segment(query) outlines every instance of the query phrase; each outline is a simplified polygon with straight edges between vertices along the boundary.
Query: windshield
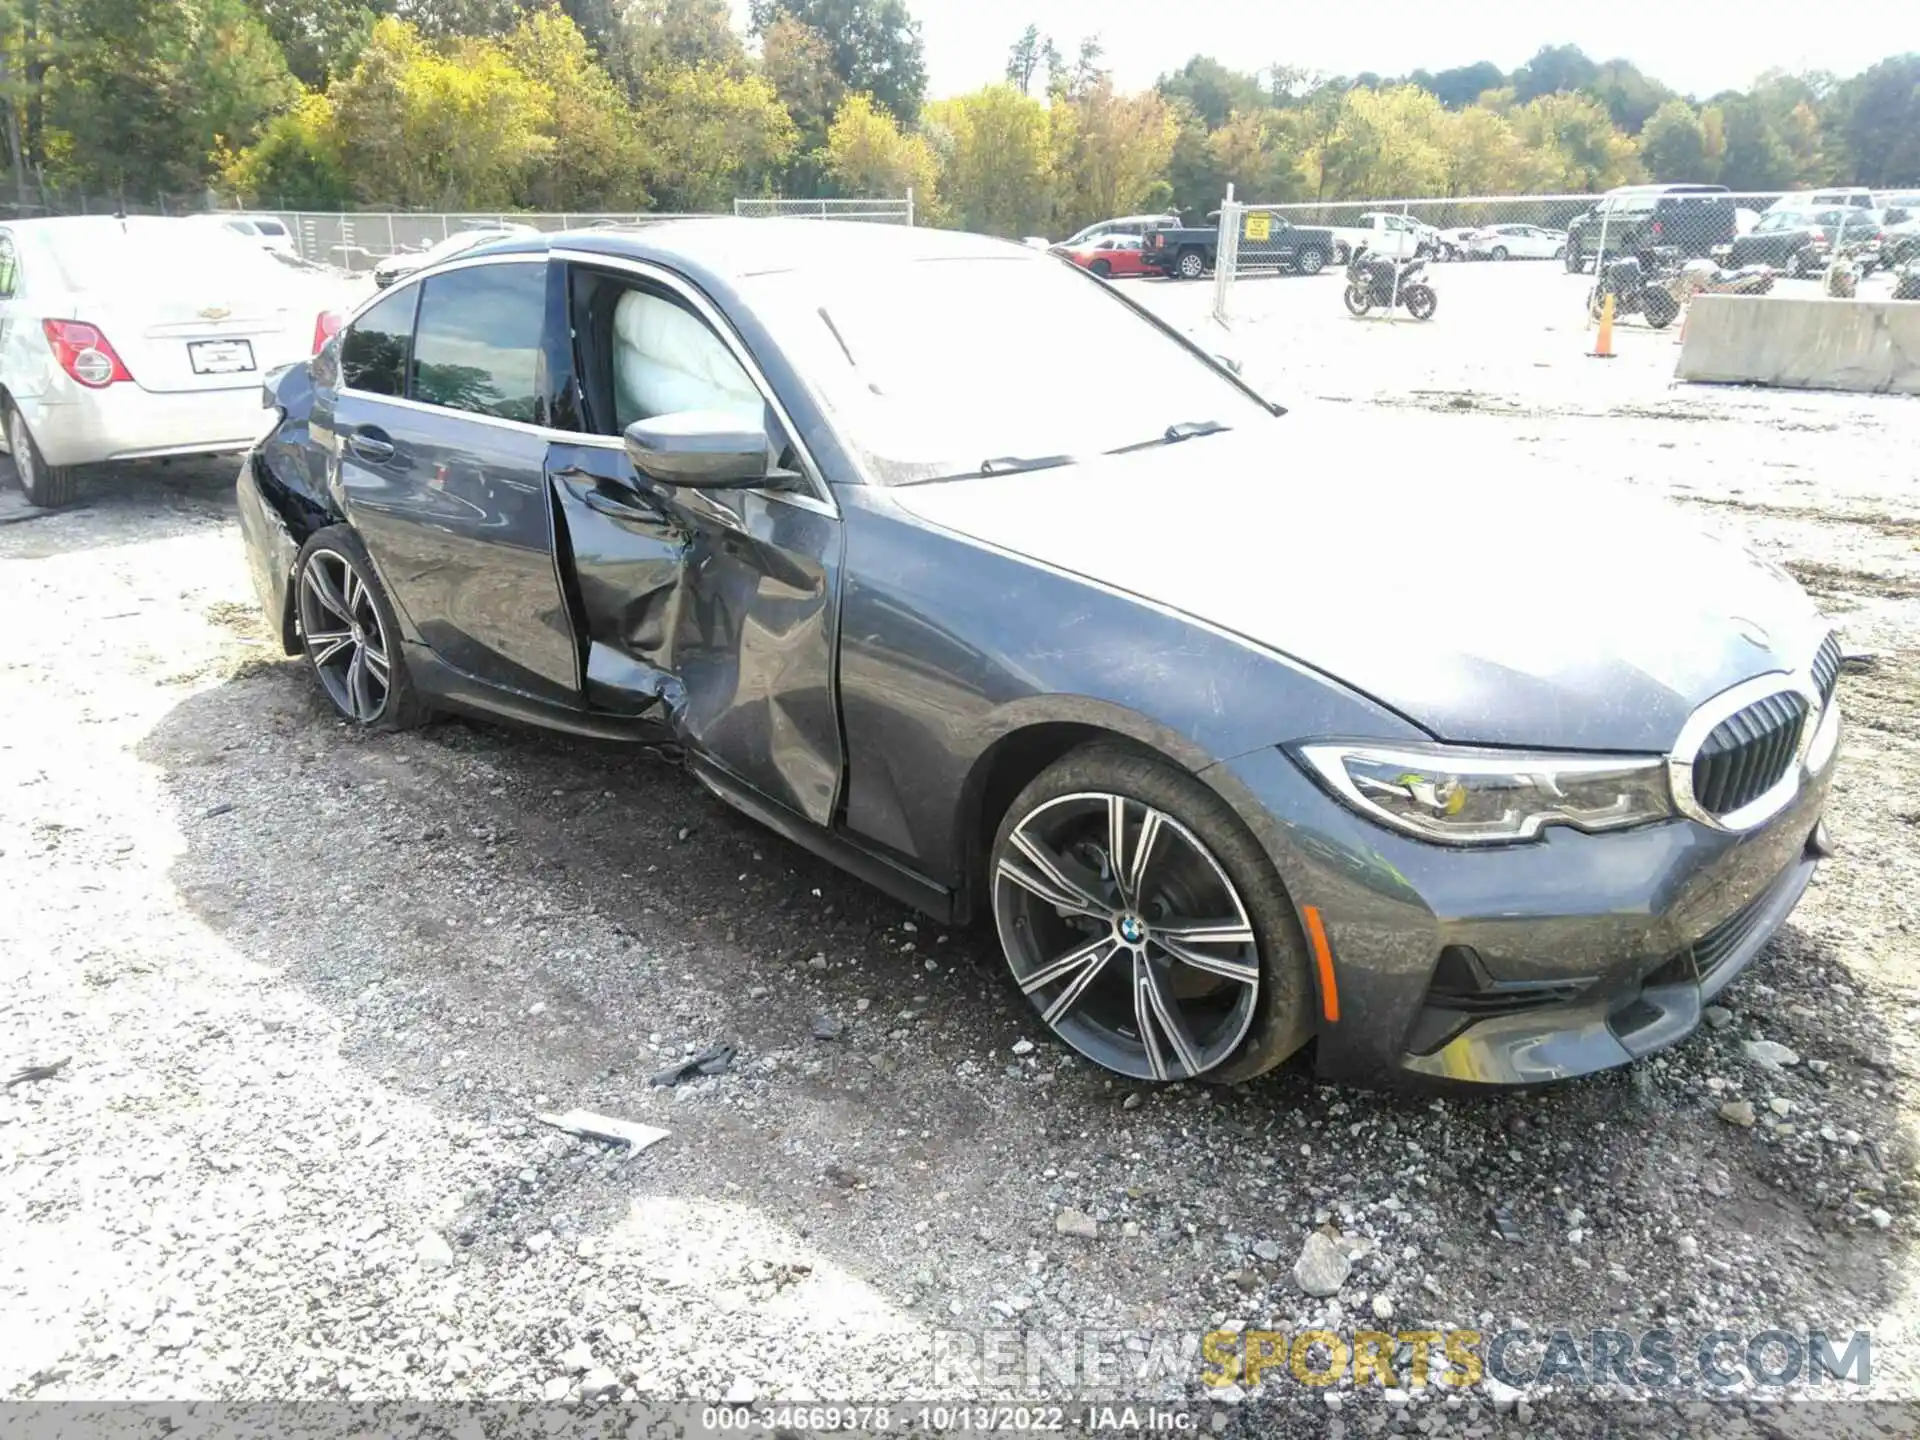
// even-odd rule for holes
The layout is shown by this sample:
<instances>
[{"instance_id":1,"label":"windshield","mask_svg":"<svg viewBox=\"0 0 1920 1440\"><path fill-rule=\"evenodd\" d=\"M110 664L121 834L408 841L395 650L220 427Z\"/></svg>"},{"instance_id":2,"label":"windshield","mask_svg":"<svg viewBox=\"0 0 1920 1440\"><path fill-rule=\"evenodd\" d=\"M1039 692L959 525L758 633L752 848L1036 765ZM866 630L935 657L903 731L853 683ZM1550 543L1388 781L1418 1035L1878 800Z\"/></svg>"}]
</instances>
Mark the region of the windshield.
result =
<instances>
[{"instance_id":1,"label":"windshield","mask_svg":"<svg viewBox=\"0 0 1920 1440\"><path fill-rule=\"evenodd\" d=\"M1252 428L1272 419L1272 412L1218 370L1144 318L1102 284L1055 260L1016 254L1010 257L922 260L847 271L790 271L749 277L742 289L878 481L893 484L1055 464L1217 428Z\"/></svg>"},{"instance_id":2,"label":"windshield","mask_svg":"<svg viewBox=\"0 0 1920 1440\"><path fill-rule=\"evenodd\" d=\"M222 226L212 227L181 220L151 220L114 224L63 227L46 242L71 290L105 291L120 288L149 288L163 275L169 288L231 288L253 282L265 287L279 282L285 273L264 247Z\"/></svg>"}]
</instances>

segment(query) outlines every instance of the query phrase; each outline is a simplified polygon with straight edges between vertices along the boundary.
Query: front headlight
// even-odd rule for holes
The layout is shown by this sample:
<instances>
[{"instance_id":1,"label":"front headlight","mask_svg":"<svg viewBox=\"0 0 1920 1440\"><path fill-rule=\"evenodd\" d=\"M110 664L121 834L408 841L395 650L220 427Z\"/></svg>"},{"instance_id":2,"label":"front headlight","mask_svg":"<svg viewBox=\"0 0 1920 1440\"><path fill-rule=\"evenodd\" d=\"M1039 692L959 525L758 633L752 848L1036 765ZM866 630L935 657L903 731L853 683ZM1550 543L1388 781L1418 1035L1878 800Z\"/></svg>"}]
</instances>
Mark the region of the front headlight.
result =
<instances>
[{"instance_id":1,"label":"front headlight","mask_svg":"<svg viewBox=\"0 0 1920 1440\"><path fill-rule=\"evenodd\" d=\"M1646 757L1582 757L1461 749L1444 746L1313 743L1299 746L1294 752L1337 796L1371 818L1422 839L1453 844L1499 844L1531 839L1546 825L1567 825L1588 832L1623 828L1669 817L1673 813L1664 760Z\"/></svg>"}]
</instances>

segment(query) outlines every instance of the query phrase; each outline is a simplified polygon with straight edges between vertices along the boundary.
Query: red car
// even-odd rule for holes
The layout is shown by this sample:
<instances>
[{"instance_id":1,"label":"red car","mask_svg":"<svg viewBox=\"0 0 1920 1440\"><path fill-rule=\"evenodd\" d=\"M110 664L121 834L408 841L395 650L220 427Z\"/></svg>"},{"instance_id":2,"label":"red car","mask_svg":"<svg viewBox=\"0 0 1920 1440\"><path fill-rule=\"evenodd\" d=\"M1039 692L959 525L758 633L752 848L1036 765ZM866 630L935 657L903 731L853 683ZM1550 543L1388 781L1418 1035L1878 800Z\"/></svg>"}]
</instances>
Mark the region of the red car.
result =
<instances>
[{"instance_id":1,"label":"red car","mask_svg":"<svg viewBox=\"0 0 1920 1440\"><path fill-rule=\"evenodd\" d=\"M1055 247L1055 252L1102 278L1152 274L1146 265L1141 236L1122 234L1109 234L1076 245Z\"/></svg>"}]
</instances>

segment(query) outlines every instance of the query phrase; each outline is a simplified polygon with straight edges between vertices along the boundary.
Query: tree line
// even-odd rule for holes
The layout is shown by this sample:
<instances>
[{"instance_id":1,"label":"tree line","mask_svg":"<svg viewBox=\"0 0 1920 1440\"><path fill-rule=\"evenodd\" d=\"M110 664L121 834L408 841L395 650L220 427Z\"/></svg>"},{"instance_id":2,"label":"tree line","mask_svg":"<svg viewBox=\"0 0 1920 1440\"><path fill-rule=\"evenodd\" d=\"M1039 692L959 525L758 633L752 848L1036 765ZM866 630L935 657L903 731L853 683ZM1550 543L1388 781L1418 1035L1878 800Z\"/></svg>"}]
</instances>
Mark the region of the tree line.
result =
<instances>
[{"instance_id":1,"label":"tree line","mask_svg":"<svg viewBox=\"0 0 1920 1440\"><path fill-rule=\"evenodd\" d=\"M724 0L0 0L0 79L9 166L21 187L143 196L208 188L281 208L725 210L736 195L899 196L911 187L925 219L1008 235L1064 233L1103 216L1170 207L1204 215L1232 183L1242 198L1264 202L1590 191L1640 179L1717 181L1736 189L1787 189L1824 183L1920 186L1920 54L1894 56L1853 77L1769 72L1747 89L1699 98L1678 94L1623 59L1595 61L1573 46L1549 46L1510 74L1489 63L1395 77L1322 75L1278 63L1248 72L1199 55L1139 92L1115 86L1096 35L1063 48L1032 25L1010 45L1004 79L964 95L927 100L923 39L905 0L751 0L748 34L736 32Z\"/></svg>"}]
</instances>

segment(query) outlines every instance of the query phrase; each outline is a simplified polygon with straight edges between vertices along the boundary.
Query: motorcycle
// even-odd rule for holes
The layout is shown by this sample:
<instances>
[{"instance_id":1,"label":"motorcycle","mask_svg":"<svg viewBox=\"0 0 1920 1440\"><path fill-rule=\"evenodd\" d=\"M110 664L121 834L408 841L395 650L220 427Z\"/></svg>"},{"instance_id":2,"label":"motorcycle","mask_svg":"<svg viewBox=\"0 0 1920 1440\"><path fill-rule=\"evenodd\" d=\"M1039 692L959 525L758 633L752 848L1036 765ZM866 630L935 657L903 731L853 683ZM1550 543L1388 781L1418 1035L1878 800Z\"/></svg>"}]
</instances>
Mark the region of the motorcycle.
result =
<instances>
[{"instance_id":1,"label":"motorcycle","mask_svg":"<svg viewBox=\"0 0 1920 1440\"><path fill-rule=\"evenodd\" d=\"M1347 284L1343 298L1348 310L1357 317L1366 316L1374 306L1390 309L1397 303L1405 306L1413 317L1423 321L1431 318L1437 309L1437 295L1425 278L1426 259L1418 258L1399 264L1389 258L1370 254L1362 244L1353 251L1346 269Z\"/></svg>"},{"instance_id":2,"label":"motorcycle","mask_svg":"<svg viewBox=\"0 0 1920 1440\"><path fill-rule=\"evenodd\" d=\"M1696 294L1719 294L1765 295L1771 291L1775 280L1771 270L1764 266L1747 266L1737 270L1726 270L1708 259L1695 259L1685 263L1667 287L1675 300L1683 306Z\"/></svg>"},{"instance_id":3,"label":"motorcycle","mask_svg":"<svg viewBox=\"0 0 1920 1440\"><path fill-rule=\"evenodd\" d=\"M1636 314L1643 315L1650 327L1662 329L1679 316L1681 305L1670 289L1673 273L1649 275L1637 257L1622 257L1609 260L1601 270L1598 283L1589 293L1588 305L1590 315L1596 322L1601 318L1606 298L1612 295L1615 319Z\"/></svg>"},{"instance_id":4,"label":"motorcycle","mask_svg":"<svg viewBox=\"0 0 1920 1440\"><path fill-rule=\"evenodd\" d=\"M1848 250L1842 250L1840 256L1830 263L1823 278L1824 293L1831 298L1856 298L1860 280L1867 271L1862 259Z\"/></svg>"}]
</instances>

